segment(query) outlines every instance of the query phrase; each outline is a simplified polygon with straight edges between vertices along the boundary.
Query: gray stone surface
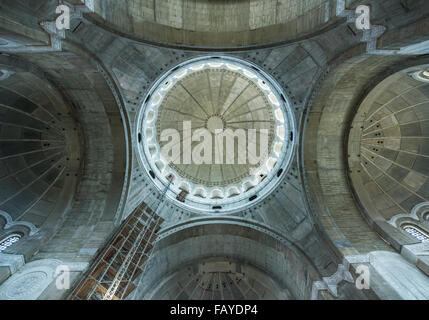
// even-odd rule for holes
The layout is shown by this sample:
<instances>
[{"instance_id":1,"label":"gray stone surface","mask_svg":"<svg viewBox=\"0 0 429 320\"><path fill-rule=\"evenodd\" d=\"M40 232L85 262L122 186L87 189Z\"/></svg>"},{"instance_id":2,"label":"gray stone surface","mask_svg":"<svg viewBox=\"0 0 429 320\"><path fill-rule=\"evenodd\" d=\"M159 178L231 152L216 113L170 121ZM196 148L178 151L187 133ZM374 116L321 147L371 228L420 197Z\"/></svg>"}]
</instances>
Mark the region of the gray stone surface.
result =
<instances>
[{"instance_id":1,"label":"gray stone surface","mask_svg":"<svg viewBox=\"0 0 429 320\"><path fill-rule=\"evenodd\" d=\"M239 257L287 292L286 298L310 299L312 283L335 273L344 256L399 250L414 241L392 226L383 228L385 222L401 208L408 212L417 203L427 198L427 144L423 137L428 137L427 115L423 106L427 98L427 88L403 74L385 90L380 90L371 105L375 109L384 106L373 118L382 128L370 129L365 115L361 120L368 138L382 131L386 148L366 144L365 154L360 152L361 140L349 130L359 105L381 81L403 69L418 70L429 63L425 58L391 54L400 49L427 41L428 2L421 0L401 4L397 1L343 1L341 9L352 10L359 4L371 4L373 25L384 25L388 29L376 42L377 55L368 55L362 33L337 12L336 1L309 1L299 6L300 1L240 1L229 7L200 1L160 2L154 7L150 0L94 2L93 12L74 16L71 29L55 39L38 24L54 21L56 0L39 1L36 7L29 1L3 0L0 5L0 54L0 68L16 72L0 82L0 162L0 208L16 220L32 223L40 230L31 237L24 228L21 242L7 250L7 254L22 254L27 262L22 272L38 259L52 259L80 263L90 262L119 223L143 200L155 209L161 192L137 160L138 134L135 119L151 86L164 72L193 57L217 54L225 54L251 61L278 81L290 101L298 121L294 139L297 149L290 169L278 178L278 183L268 196L257 200L247 209L224 216L206 216L195 210L188 210L169 200L158 213L166 219L162 229L169 233L160 241L147 277L137 291L142 298L147 294L148 283L158 283L172 275L171 288L183 274L183 269L214 255L228 262ZM386 265L384 260L379 264L371 293L356 290L353 283L342 283L338 288L338 299L391 298L426 298L425 288L398 289L407 279L392 280L400 268L381 271ZM51 275L45 281L39 272L32 280L41 282L39 289L25 297L45 299L65 298L65 293L55 290ZM424 283L427 277L413 265L395 259L408 275ZM0 282L8 277L2 290L21 278L0 267ZM377 164L368 164L363 175L359 153ZM62 166L36 167L56 157ZM417 267L426 271L424 257L416 260ZM323 300L336 298L323 290L319 295ZM345 142L350 133L355 144L346 149ZM204 233L216 224L215 233ZM79 271L73 271L73 279L79 279ZM128 6L137 6L138 10L130 12ZM62 151L53 155L52 146ZM81 0L71 0L71 4L82 4ZM366 187L356 188L357 182Z\"/></svg>"}]
</instances>

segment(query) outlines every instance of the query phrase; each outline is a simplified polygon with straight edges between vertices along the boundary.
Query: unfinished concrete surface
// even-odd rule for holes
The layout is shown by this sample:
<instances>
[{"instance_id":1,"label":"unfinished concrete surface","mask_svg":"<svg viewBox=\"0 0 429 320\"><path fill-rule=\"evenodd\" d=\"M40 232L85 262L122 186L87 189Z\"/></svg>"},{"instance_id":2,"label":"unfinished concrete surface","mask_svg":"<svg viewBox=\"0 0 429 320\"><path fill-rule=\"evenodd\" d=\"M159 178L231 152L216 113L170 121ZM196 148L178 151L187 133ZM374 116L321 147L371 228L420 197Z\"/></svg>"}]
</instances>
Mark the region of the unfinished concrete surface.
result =
<instances>
[{"instance_id":1,"label":"unfinished concrete surface","mask_svg":"<svg viewBox=\"0 0 429 320\"><path fill-rule=\"evenodd\" d=\"M143 299L429 299L425 284L428 278L427 243L424 238L429 233L427 179L429 166L427 144L427 79L415 76L428 69L429 5L426 1L317 1L139 1L66 1L72 12L70 30L60 31L55 28L57 0L21 1L3 0L0 5L0 241L19 233L20 240L0 252L0 298L5 299L65 299L71 290L55 287L55 269L63 264L69 267L73 287L79 280L125 218L143 201L164 219L146 271L135 280L136 289L128 298ZM221 203L204 207L176 200L180 186L174 185L159 207L165 183L141 161L139 150L147 145L141 130L141 113L159 79L192 60L227 57L254 67L253 72L269 75L287 102L294 125L285 136L291 160L280 164L264 190L255 186L252 196L242 198L243 206L224 208ZM232 70L225 72L221 69L193 74L181 80L187 90L173 87L170 100L162 102L159 130L169 121L182 121L185 113L201 119L201 125L212 131L227 123L215 111L217 106L234 105L225 112L238 117L246 129L262 119L275 136L271 125L276 113L263 98L257 103L239 107L262 92ZM243 180L239 165L231 165L231 174L219 173L203 177L194 165L177 168L187 179L211 187ZM364 31L356 29L354 9L360 4L371 5L372 30ZM354 284L363 265L371 271L371 287L363 291ZM212 172L209 166L200 172Z\"/></svg>"},{"instance_id":2,"label":"unfinished concrete surface","mask_svg":"<svg viewBox=\"0 0 429 320\"><path fill-rule=\"evenodd\" d=\"M255 1L246 0L242 1L227 1L221 2L180 0L176 1L160 1L136 0L130 1L98 0L93 3L94 12L105 21L99 23L105 23L118 31L136 35L149 40L163 42L169 42L191 46L202 46L209 47L224 46L229 47L253 45L279 41L308 33L316 32L318 28L326 27L335 14L336 1L328 0L311 0L307 1L293 0Z\"/></svg>"}]
</instances>

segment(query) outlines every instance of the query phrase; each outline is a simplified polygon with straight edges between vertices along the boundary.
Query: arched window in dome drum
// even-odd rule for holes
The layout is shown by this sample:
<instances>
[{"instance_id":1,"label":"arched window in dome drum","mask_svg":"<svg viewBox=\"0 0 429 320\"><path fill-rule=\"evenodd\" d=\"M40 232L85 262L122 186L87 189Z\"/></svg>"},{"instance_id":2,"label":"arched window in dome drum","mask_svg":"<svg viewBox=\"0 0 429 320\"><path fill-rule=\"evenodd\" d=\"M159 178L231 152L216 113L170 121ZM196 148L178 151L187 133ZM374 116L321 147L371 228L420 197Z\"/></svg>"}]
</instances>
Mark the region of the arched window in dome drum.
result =
<instances>
[{"instance_id":1,"label":"arched window in dome drum","mask_svg":"<svg viewBox=\"0 0 429 320\"><path fill-rule=\"evenodd\" d=\"M1 253L5 250L13 245L20 240L22 236L18 234L13 234L9 235L0 241L0 253Z\"/></svg>"},{"instance_id":2,"label":"arched window in dome drum","mask_svg":"<svg viewBox=\"0 0 429 320\"><path fill-rule=\"evenodd\" d=\"M419 228L415 226L411 225L405 225L401 228L416 239L422 242L422 243L429 242L429 235Z\"/></svg>"}]
</instances>

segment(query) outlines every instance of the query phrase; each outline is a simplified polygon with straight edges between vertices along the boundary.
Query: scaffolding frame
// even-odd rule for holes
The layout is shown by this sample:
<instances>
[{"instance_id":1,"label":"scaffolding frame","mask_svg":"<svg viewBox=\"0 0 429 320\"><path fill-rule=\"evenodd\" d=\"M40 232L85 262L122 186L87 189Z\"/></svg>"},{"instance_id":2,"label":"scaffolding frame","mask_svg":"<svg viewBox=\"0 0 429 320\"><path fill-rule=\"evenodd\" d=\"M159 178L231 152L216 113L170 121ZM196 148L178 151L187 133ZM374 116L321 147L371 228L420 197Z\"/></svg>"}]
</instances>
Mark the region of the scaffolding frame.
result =
<instances>
[{"instance_id":1,"label":"scaffolding frame","mask_svg":"<svg viewBox=\"0 0 429 320\"><path fill-rule=\"evenodd\" d=\"M141 203L133 212L122 224L109 242L95 259L91 266L69 296L69 300L102 300L106 295L113 300L125 299L136 287L133 283L142 272L144 263L149 259L155 241L163 219L157 215L145 203Z\"/></svg>"},{"instance_id":2,"label":"scaffolding frame","mask_svg":"<svg viewBox=\"0 0 429 320\"><path fill-rule=\"evenodd\" d=\"M175 177L171 175L167 177L168 183L162 193L158 205L154 211L143 202L127 217L101 252L96 257L88 270L76 286L69 296L69 300L121 300L126 298L137 287L134 283L138 276L142 275L145 263L150 259L157 236L164 219L157 215L156 213L160 208L167 192Z\"/></svg>"}]
</instances>

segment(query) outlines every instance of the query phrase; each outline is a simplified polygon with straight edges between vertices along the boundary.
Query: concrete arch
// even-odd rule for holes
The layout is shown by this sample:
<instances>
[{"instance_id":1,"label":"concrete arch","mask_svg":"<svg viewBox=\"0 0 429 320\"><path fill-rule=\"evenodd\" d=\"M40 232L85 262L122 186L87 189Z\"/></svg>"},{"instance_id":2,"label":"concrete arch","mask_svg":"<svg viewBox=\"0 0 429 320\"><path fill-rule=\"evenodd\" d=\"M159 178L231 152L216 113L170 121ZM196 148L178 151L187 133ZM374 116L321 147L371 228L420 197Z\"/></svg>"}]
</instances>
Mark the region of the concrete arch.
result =
<instances>
[{"instance_id":1,"label":"concrete arch","mask_svg":"<svg viewBox=\"0 0 429 320\"><path fill-rule=\"evenodd\" d=\"M189 228L183 229L161 239L155 247L152 259L147 263L146 276L142 279L133 295L137 299L146 298L153 294L152 289L190 264L195 264L210 258L217 258L227 261L235 261L253 266L272 279L286 294L290 299L310 299L311 293L311 286L314 280L320 278L319 273L308 259L291 244L288 246L271 236L251 228L235 224L228 224L215 223L194 226Z\"/></svg>"}]
</instances>

